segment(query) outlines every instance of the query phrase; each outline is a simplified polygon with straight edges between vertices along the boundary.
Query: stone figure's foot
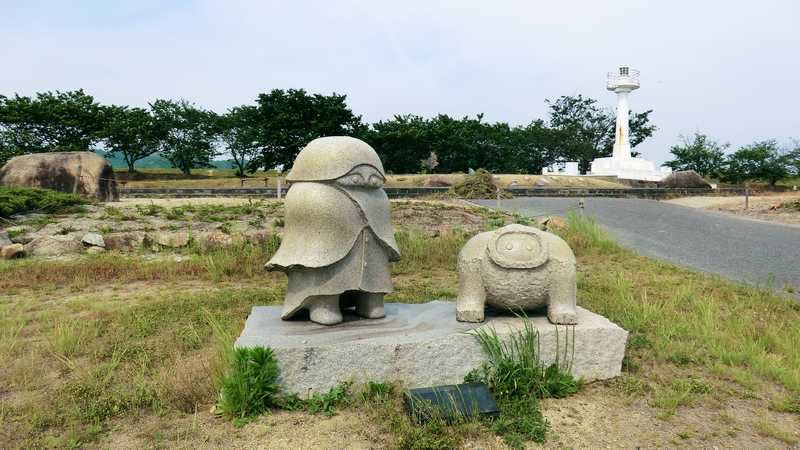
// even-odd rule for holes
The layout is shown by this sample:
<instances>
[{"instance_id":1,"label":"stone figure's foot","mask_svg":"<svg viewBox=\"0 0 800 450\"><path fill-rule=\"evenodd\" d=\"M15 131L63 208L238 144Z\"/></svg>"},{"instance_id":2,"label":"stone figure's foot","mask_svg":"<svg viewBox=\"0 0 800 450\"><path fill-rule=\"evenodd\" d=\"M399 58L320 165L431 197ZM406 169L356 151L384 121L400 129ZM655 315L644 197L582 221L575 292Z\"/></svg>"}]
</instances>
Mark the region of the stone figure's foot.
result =
<instances>
[{"instance_id":1,"label":"stone figure's foot","mask_svg":"<svg viewBox=\"0 0 800 450\"><path fill-rule=\"evenodd\" d=\"M343 317L339 305L339 300L338 296L320 296L309 302L309 308L310 320L316 323L327 325L332 325L337 324L343 321Z\"/></svg>"},{"instance_id":2,"label":"stone figure's foot","mask_svg":"<svg viewBox=\"0 0 800 450\"><path fill-rule=\"evenodd\" d=\"M577 324L577 314L575 310L562 310L548 311L548 318L550 322L554 324L565 325L572 325Z\"/></svg>"},{"instance_id":3,"label":"stone figure's foot","mask_svg":"<svg viewBox=\"0 0 800 450\"><path fill-rule=\"evenodd\" d=\"M466 322L483 322L485 318L485 311L482 309L458 309L457 307L456 316L457 321Z\"/></svg>"},{"instance_id":4,"label":"stone figure's foot","mask_svg":"<svg viewBox=\"0 0 800 450\"><path fill-rule=\"evenodd\" d=\"M381 318L385 317L383 294L367 293L361 293L356 300L356 313L361 317L373 319Z\"/></svg>"}]
</instances>

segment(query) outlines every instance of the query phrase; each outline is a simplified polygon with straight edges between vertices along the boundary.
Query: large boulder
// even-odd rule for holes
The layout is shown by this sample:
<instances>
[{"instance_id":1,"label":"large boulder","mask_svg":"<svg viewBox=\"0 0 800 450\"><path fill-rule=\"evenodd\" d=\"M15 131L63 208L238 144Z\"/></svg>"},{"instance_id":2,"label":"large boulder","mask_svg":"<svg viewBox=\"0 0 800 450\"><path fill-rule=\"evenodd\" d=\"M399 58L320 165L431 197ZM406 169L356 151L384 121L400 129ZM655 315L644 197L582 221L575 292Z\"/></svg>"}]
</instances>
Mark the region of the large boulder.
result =
<instances>
[{"instance_id":1,"label":"large boulder","mask_svg":"<svg viewBox=\"0 0 800 450\"><path fill-rule=\"evenodd\" d=\"M100 155L86 151L60 152L42 153L23 155L12 158L7 164L0 169L0 186L38 188L44 188L68 193L72 193L102 201L116 201L119 197L116 181L113 170L106 160Z\"/></svg>"},{"instance_id":2,"label":"large boulder","mask_svg":"<svg viewBox=\"0 0 800 450\"><path fill-rule=\"evenodd\" d=\"M43 236L36 238L24 246L25 253L35 256L61 256L67 254L81 253L83 250L83 244L76 237L67 235L56 235L54 236Z\"/></svg>"}]
</instances>

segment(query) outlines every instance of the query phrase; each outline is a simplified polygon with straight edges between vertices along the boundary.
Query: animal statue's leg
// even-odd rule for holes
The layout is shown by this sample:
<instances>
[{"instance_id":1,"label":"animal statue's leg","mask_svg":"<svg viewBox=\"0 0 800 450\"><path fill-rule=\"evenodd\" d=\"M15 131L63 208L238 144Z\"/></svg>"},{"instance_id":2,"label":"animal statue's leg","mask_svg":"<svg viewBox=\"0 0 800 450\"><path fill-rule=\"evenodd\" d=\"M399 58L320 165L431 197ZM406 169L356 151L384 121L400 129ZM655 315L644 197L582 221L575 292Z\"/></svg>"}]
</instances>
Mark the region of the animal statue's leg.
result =
<instances>
[{"instance_id":1,"label":"animal statue's leg","mask_svg":"<svg viewBox=\"0 0 800 450\"><path fill-rule=\"evenodd\" d=\"M486 296L485 289L482 282L482 277L480 269L481 262L479 258L459 259L459 288L456 309L456 317L458 321L467 322L483 322L485 317L485 304Z\"/></svg>"},{"instance_id":2,"label":"animal statue's leg","mask_svg":"<svg viewBox=\"0 0 800 450\"><path fill-rule=\"evenodd\" d=\"M356 301L356 313L361 317L373 319L385 317L384 304L383 298L385 294L379 293L359 292Z\"/></svg>"},{"instance_id":3,"label":"animal statue's leg","mask_svg":"<svg viewBox=\"0 0 800 450\"><path fill-rule=\"evenodd\" d=\"M576 297L576 272L574 264L560 264L551 276L553 277L549 291L548 318L551 323L558 324L577 324Z\"/></svg>"},{"instance_id":4,"label":"animal statue's leg","mask_svg":"<svg viewBox=\"0 0 800 450\"><path fill-rule=\"evenodd\" d=\"M316 323L327 325L332 325L342 322L343 318L339 303L339 295L322 295L313 297L308 300L308 307L310 315L310 320Z\"/></svg>"}]
</instances>

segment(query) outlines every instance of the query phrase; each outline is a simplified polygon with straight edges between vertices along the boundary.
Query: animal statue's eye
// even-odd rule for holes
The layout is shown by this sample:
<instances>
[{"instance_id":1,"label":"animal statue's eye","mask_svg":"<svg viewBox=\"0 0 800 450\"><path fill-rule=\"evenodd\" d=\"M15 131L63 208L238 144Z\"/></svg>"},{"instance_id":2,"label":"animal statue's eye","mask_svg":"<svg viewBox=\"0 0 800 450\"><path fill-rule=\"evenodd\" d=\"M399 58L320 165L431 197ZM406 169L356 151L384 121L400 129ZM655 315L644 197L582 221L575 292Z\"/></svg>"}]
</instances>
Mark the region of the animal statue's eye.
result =
<instances>
[{"instance_id":1,"label":"animal statue's eye","mask_svg":"<svg viewBox=\"0 0 800 450\"><path fill-rule=\"evenodd\" d=\"M369 185L373 187L377 187L381 186L382 182L381 178L377 176L373 175L369 177Z\"/></svg>"},{"instance_id":2,"label":"animal statue's eye","mask_svg":"<svg viewBox=\"0 0 800 450\"><path fill-rule=\"evenodd\" d=\"M350 179L351 183L357 185L363 183L363 177L359 174L354 174L350 176Z\"/></svg>"}]
</instances>

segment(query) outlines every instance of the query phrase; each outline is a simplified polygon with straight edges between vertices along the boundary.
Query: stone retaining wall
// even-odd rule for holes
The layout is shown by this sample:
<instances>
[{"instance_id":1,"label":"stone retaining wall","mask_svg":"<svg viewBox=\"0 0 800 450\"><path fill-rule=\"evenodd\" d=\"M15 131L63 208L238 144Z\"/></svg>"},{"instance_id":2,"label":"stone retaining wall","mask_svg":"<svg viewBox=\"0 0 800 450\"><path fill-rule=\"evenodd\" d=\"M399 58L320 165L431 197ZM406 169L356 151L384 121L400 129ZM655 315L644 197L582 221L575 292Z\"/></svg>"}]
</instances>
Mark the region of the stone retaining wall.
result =
<instances>
[{"instance_id":1,"label":"stone retaining wall","mask_svg":"<svg viewBox=\"0 0 800 450\"><path fill-rule=\"evenodd\" d=\"M628 197L641 198L665 198L698 195L744 195L744 189L736 189L714 190L709 189L655 188L619 188L613 189L591 188L517 188L505 189L512 195L516 197ZM134 198L156 198L160 197L171 198L213 197L260 197L273 198L277 196L277 189L273 188L124 188L120 190L121 197ZM450 190L446 187L431 187L397 188L388 187L384 189L390 198L413 198L446 193Z\"/></svg>"}]
</instances>

